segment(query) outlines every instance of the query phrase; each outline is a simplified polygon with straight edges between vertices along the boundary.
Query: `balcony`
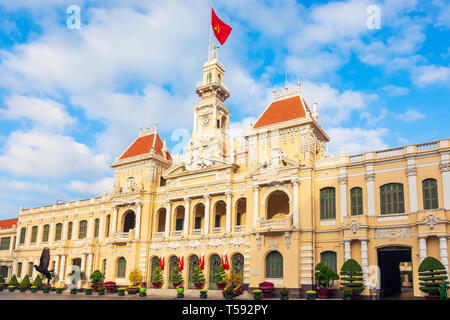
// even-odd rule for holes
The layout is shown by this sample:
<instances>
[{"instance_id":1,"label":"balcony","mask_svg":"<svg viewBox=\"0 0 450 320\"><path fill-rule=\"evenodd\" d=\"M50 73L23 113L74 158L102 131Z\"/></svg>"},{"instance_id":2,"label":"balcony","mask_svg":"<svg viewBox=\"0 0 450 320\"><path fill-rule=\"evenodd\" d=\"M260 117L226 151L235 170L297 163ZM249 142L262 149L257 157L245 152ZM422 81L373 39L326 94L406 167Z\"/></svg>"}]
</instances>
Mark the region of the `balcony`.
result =
<instances>
[{"instance_id":1,"label":"balcony","mask_svg":"<svg viewBox=\"0 0 450 320\"><path fill-rule=\"evenodd\" d=\"M195 229L193 230L192 230L191 234L194 236L201 236L202 234L202 229Z\"/></svg>"},{"instance_id":2,"label":"balcony","mask_svg":"<svg viewBox=\"0 0 450 320\"><path fill-rule=\"evenodd\" d=\"M154 233L153 234L153 238L156 239L160 239L164 238L165 232L156 232Z\"/></svg>"},{"instance_id":3,"label":"balcony","mask_svg":"<svg viewBox=\"0 0 450 320\"><path fill-rule=\"evenodd\" d=\"M244 232L245 229L245 225L237 225L233 227L233 231L236 233L239 233Z\"/></svg>"},{"instance_id":4,"label":"balcony","mask_svg":"<svg viewBox=\"0 0 450 320\"><path fill-rule=\"evenodd\" d=\"M212 234L223 234L224 232L224 228L222 227L214 227L212 230Z\"/></svg>"},{"instance_id":5,"label":"balcony","mask_svg":"<svg viewBox=\"0 0 450 320\"><path fill-rule=\"evenodd\" d=\"M134 230L130 230L129 232L115 232L112 237L111 240L111 242L116 243L122 243L131 241L134 237Z\"/></svg>"},{"instance_id":6,"label":"balcony","mask_svg":"<svg viewBox=\"0 0 450 320\"><path fill-rule=\"evenodd\" d=\"M182 237L183 230L173 230L170 235L173 237Z\"/></svg>"},{"instance_id":7,"label":"balcony","mask_svg":"<svg viewBox=\"0 0 450 320\"><path fill-rule=\"evenodd\" d=\"M259 221L259 225L260 229L263 229L268 231L288 229L292 227L292 215L288 215L284 218L278 219L268 219L261 217Z\"/></svg>"}]
</instances>

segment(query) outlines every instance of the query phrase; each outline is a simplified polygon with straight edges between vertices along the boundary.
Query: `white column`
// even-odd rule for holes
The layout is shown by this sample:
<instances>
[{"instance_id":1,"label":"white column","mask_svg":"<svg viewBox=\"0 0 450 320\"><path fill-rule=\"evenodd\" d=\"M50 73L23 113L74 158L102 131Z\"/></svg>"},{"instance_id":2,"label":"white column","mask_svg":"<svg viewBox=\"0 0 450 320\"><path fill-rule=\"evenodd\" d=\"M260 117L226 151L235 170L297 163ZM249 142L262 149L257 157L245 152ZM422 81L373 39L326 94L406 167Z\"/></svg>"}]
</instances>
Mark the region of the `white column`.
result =
<instances>
[{"instance_id":1,"label":"white column","mask_svg":"<svg viewBox=\"0 0 450 320\"><path fill-rule=\"evenodd\" d=\"M55 255L55 265L53 273L54 271L54 274L58 275L59 272L58 271L60 259L60 255L56 254L58 255Z\"/></svg>"},{"instance_id":2,"label":"white column","mask_svg":"<svg viewBox=\"0 0 450 320\"><path fill-rule=\"evenodd\" d=\"M27 224L26 239L26 247L29 247L31 239L32 228L31 227L31 223L29 220Z\"/></svg>"},{"instance_id":3,"label":"white column","mask_svg":"<svg viewBox=\"0 0 450 320\"><path fill-rule=\"evenodd\" d=\"M210 196L208 195L204 195L205 203L205 209L204 226L204 234L207 235L209 234L209 228L210 210Z\"/></svg>"},{"instance_id":4,"label":"white column","mask_svg":"<svg viewBox=\"0 0 450 320\"><path fill-rule=\"evenodd\" d=\"M408 178L409 193L410 207L410 212L417 212L418 207L417 200L417 187L416 172L416 168L414 167L408 167L406 170L406 174Z\"/></svg>"},{"instance_id":5,"label":"white column","mask_svg":"<svg viewBox=\"0 0 450 320\"><path fill-rule=\"evenodd\" d=\"M53 241L55 236L54 234L55 230L55 220L53 216L51 219L51 224L49 234L49 245L51 246L53 245Z\"/></svg>"},{"instance_id":6,"label":"white column","mask_svg":"<svg viewBox=\"0 0 450 320\"><path fill-rule=\"evenodd\" d=\"M86 255L87 254L83 253L81 259L81 267L80 265L81 272L84 272L85 270L86 259Z\"/></svg>"},{"instance_id":7,"label":"white column","mask_svg":"<svg viewBox=\"0 0 450 320\"><path fill-rule=\"evenodd\" d=\"M298 179L294 179L296 180L292 180L294 197L293 198L293 226L295 227L299 227L300 223L299 222L299 188L300 180Z\"/></svg>"},{"instance_id":8,"label":"white column","mask_svg":"<svg viewBox=\"0 0 450 320\"><path fill-rule=\"evenodd\" d=\"M86 277L88 280L89 278L92 273L92 269L93 255L94 254L90 253L88 255L88 261Z\"/></svg>"},{"instance_id":9,"label":"white column","mask_svg":"<svg viewBox=\"0 0 450 320\"><path fill-rule=\"evenodd\" d=\"M347 215L347 183L348 179L347 176L341 176L340 178L339 176L340 192L340 207L341 225L344 221L344 217L348 216Z\"/></svg>"},{"instance_id":10,"label":"white column","mask_svg":"<svg viewBox=\"0 0 450 320\"><path fill-rule=\"evenodd\" d=\"M450 210L450 166L449 155L448 153L440 155L442 160L443 160L440 165L441 174L442 178L442 186L444 202L444 207L446 210Z\"/></svg>"},{"instance_id":11,"label":"white column","mask_svg":"<svg viewBox=\"0 0 450 320\"><path fill-rule=\"evenodd\" d=\"M184 235L188 235L189 233L189 226L190 208L190 203L191 199L189 198L184 198L185 204L185 211L184 224L183 233Z\"/></svg>"},{"instance_id":12,"label":"white column","mask_svg":"<svg viewBox=\"0 0 450 320\"><path fill-rule=\"evenodd\" d=\"M92 233L93 229L92 225L93 227L93 215L92 211L89 215L88 227L87 234L87 238L90 239L88 238L93 238L93 234Z\"/></svg>"},{"instance_id":13,"label":"white column","mask_svg":"<svg viewBox=\"0 0 450 320\"><path fill-rule=\"evenodd\" d=\"M349 240L344 240L344 260L346 261L350 259L351 259L351 241Z\"/></svg>"},{"instance_id":14,"label":"white column","mask_svg":"<svg viewBox=\"0 0 450 320\"><path fill-rule=\"evenodd\" d=\"M368 280L368 248L367 243L368 245L368 240L361 240L361 265L363 273L363 281L366 286L367 286Z\"/></svg>"},{"instance_id":15,"label":"white column","mask_svg":"<svg viewBox=\"0 0 450 320\"><path fill-rule=\"evenodd\" d=\"M231 192L227 192L226 195L227 198L226 203L226 227L225 232L228 233L230 232L231 228L231 221L232 203L232 194Z\"/></svg>"},{"instance_id":16,"label":"white column","mask_svg":"<svg viewBox=\"0 0 450 320\"><path fill-rule=\"evenodd\" d=\"M39 223L37 237L36 245L39 246L41 241L42 235L42 217L39 221Z\"/></svg>"},{"instance_id":17,"label":"white column","mask_svg":"<svg viewBox=\"0 0 450 320\"><path fill-rule=\"evenodd\" d=\"M67 216L64 216L63 223L62 240L63 241L65 241L67 238L67 224L68 224L67 220Z\"/></svg>"},{"instance_id":18,"label":"white column","mask_svg":"<svg viewBox=\"0 0 450 320\"><path fill-rule=\"evenodd\" d=\"M172 212L171 211L171 205L172 203L170 201L166 203L166 209L165 226L165 236L167 239L170 235L170 225Z\"/></svg>"},{"instance_id":19,"label":"white column","mask_svg":"<svg viewBox=\"0 0 450 320\"><path fill-rule=\"evenodd\" d=\"M258 186L254 186L253 188L254 192L254 196L253 215L253 229L256 229L257 227L257 223L259 216L259 193L260 187Z\"/></svg>"},{"instance_id":20,"label":"white column","mask_svg":"<svg viewBox=\"0 0 450 320\"><path fill-rule=\"evenodd\" d=\"M66 256L67 255L62 254L61 257L61 261L60 270L58 275L59 281L64 281L65 277L66 278L64 274L65 270Z\"/></svg>"},{"instance_id":21,"label":"white column","mask_svg":"<svg viewBox=\"0 0 450 320\"><path fill-rule=\"evenodd\" d=\"M447 239L447 235L441 235L437 237L439 237L440 247L440 260L442 264L446 267L448 273L448 252Z\"/></svg>"},{"instance_id":22,"label":"white column","mask_svg":"<svg viewBox=\"0 0 450 320\"><path fill-rule=\"evenodd\" d=\"M114 236L114 234L116 231L116 229L118 209L117 207L114 207L113 215L112 219L111 236Z\"/></svg>"},{"instance_id":23,"label":"white column","mask_svg":"<svg viewBox=\"0 0 450 320\"><path fill-rule=\"evenodd\" d=\"M135 240L140 238L140 230L141 218L142 204L140 203L138 203L137 208L136 218L135 233Z\"/></svg>"},{"instance_id":24,"label":"white column","mask_svg":"<svg viewBox=\"0 0 450 320\"><path fill-rule=\"evenodd\" d=\"M426 237L424 236L419 236L419 246L420 262L422 262L427 256L427 250Z\"/></svg>"},{"instance_id":25,"label":"white column","mask_svg":"<svg viewBox=\"0 0 450 320\"><path fill-rule=\"evenodd\" d=\"M368 216L375 216L375 192L374 185L375 173L371 172L367 172L365 176L366 183L367 189L367 196L368 212Z\"/></svg>"},{"instance_id":26,"label":"white column","mask_svg":"<svg viewBox=\"0 0 450 320\"><path fill-rule=\"evenodd\" d=\"M101 242L102 242L103 238L104 230L104 211L102 211L100 218L99 224L99 228L98 241Z\"/></svg>"},{"instance_id":27,"label":"white column","mask_svg":"<svg viewBox=\"0 0 450 320\"><path fill-rule=\"evenodd\" d=\"M20 228L18 223L17 225L16 239L15 246L15 250L19 249L18 248L18 247L20 240L20 234L21 226Z\"/></svg>"}]
</instances>

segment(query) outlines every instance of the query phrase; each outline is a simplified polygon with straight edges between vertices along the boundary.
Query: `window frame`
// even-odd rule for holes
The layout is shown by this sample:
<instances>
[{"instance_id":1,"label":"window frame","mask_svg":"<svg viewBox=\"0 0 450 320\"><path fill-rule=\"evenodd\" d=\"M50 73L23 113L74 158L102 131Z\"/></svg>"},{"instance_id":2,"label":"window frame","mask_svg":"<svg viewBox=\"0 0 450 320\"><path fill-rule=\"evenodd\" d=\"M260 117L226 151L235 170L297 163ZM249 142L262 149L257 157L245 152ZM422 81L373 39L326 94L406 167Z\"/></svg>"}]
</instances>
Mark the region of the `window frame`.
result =
<instances>
[{"instance_id":1,"label":"window frame","mask_svg":"<svg viewBox=\"0 0 450 320\"><path fill-rule=\"evenodd\" d=\"M327 220L336 219L336 189L333 187L327 187L320 189L320 219L323 220Z\"/></svg>"},{"instance_id":2,"label":"window frame","mask_svg":"<svg viewBox=\"0 0 450 320\"><path fill-rule=\"evenodd\" d=\"M350 190L350 196L351 212L351 216L354 216L363 215L363 189L360 187L355 187Z\"/></svg>"}]
</instances>

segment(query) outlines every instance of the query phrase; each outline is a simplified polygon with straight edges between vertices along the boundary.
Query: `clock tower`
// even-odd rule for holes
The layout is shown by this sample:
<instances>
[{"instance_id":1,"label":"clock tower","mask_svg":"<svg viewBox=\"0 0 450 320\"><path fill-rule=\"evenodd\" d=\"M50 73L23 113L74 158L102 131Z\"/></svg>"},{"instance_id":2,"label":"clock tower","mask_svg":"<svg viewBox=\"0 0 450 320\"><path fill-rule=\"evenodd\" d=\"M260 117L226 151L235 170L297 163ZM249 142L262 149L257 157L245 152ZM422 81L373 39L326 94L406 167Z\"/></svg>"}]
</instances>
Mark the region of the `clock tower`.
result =
<instances>
[{"instance_id":1,"label":"clock tower","mask_svg":"<svg viewBox=\"0 0 450 320\"><path fill-rule=\"evenodd\" d=\"M230 110L225 106L224 102L230 96L230 92L224 81L225 68L219 61L217 51L217 47L211 45L209 51L208 60L203 65L203 80L197 84L196 92L200 98L199 103L194 106L194 118L192 139L189 144L185 149L186 153L186 162L193 161L194 157L205 159L206 164L200 166L202 168L211 164L220 163L226 163L227 153L227 143L229 124ZM199 166L193 165L192 169L199 168ZM186 163L187 167L190 165Z\"/></svg>"}]
</instances>

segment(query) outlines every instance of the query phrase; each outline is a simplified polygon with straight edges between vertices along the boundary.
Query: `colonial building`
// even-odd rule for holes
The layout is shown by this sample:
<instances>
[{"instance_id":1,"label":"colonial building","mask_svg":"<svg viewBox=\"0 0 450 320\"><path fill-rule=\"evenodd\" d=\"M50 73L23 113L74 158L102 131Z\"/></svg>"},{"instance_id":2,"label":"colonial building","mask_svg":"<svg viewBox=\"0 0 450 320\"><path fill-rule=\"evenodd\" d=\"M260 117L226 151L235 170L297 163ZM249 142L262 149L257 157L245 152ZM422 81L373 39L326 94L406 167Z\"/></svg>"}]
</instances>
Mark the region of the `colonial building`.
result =
<instances>
[{"instance_id":1,"label":"colonial building","mask_svg":"<svg viewBox=\"0 0 450 320\"><path fill-rule=\"evenodd\" d=\"M10 267L6 271L9 277L14 273L21 279L27 272L35 278L36 272L32 266L38 262L43 246L50 247L52 266L62 283L67 282L70 266L77 265L89 276L96 268L105 274L105 279L128 285L128 274L136 266L143 272L146 282L150 285L152 271L163 257L166 264L163 287L168 288L170 272L183 255L185 263L183 274L186 286L192 287L192 271L203 255L205 259L206 288L215 290L214 275L224 255L243 277L244 283L252 289L264 280L273 282L277 288L289 288L292 295L302 295L314 285L314 266L321 261L338 271L346 259L353 258L362 265L366 285L376 285L376 269L380 268L380 286L387 292L399 292L402 283L412 284L414 297L423 295L418 288L418 265L427 256L437 257L448 268L448 236L450 228L450 148L448 139L353 155L329 156L324 146L330 139L320 125L317 104L311 110L302 94L300 84L293 90L274 91L271 103L244 135L242 141L230 139L229 128L230 111L225 103L231 92L225 84L225 68L213 53L203 67L203 79L195 89L200 99L193 109L193 133L182 157L172 157L156 128L141 130L136 140L111 165L114 171L114 191L101 197L20 210L16 226L0 231L2 238L1 264ZM400 273L412 271L412 278L401 281Z\"/></svg>"}]
</instances>

